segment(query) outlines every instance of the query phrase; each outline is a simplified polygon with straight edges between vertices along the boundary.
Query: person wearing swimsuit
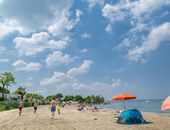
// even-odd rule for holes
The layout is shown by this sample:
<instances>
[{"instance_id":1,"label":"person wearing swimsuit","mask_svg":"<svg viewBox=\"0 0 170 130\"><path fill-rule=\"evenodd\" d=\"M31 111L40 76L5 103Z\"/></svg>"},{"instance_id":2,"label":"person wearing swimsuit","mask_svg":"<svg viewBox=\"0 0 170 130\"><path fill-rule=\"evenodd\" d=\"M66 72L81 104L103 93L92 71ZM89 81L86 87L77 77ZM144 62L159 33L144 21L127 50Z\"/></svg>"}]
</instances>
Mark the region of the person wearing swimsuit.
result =
<instances>
[{"instance_id":1,"label":"person wearing swimsuit","mask_svg":"<svg viewBox=\"0 0 170 130\"><path fill-rule=\"evenodd\" d=\"M51 111L51 119L54 118L55 113L56 109L57 102L54 97L53 99L50 103L50 107L49 107Z\"/></svg>"}]
</instances>

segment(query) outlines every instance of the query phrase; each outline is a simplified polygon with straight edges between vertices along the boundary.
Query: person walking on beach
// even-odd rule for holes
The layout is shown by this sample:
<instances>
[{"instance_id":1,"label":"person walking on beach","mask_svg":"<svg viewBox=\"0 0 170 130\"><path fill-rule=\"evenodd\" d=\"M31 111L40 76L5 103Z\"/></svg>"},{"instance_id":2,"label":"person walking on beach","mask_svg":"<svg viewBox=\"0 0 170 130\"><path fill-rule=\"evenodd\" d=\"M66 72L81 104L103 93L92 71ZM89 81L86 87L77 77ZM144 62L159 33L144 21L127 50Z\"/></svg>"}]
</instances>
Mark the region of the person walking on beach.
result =
<instances>
[{"instance_id":1,"label":"person walking on beach","mask_svg":"<svg viewBox=\"0 0 170 130\"><path fill-rule=\"evenodd\" d=\"M51 111L51 119L55 117L54 116L56 109L57 102L54 97L53 99L50 103L50 107L49 108Z\"/></svg>"},{"instance_id":2,"label":"person walking on beach","mask_svg":"<svg viewBox=\"0 0 170 130\"><path fill-rule=\"evenodd\" d=\"M21 116L22 111L23 107L23 103L21 102L20 101L19 108L19 116Z\"/></svg>"},{"instance_id":3,"label":"person walking on beach","mask_svg":"<svg viewBox=\"0 0 170 130\"><path fill-rule=\"evenodd\" d=\"M34 108L34 113L36 113L38 104L36 103L38 102L34 102L33 106Z\"/></svg>"},{"instance_id":4,"label":"person walking on beach","mask_svg":"<svg viewBox=\"0 0 170 130\"><path fill-rule=\"evenodd\" d=\"M61 105L60 101L57 101L57 107L58 115L60 115Z\"/></svg>"}]
</instances>

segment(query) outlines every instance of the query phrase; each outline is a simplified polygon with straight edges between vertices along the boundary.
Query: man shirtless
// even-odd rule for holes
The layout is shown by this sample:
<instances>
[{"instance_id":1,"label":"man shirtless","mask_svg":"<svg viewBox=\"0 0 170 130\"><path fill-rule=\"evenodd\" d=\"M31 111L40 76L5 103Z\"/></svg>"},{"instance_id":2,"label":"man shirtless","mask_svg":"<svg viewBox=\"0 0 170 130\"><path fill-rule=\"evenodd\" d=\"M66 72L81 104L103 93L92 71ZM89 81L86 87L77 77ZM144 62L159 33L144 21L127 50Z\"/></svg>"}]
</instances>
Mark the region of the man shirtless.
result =
<instances>
[{"instance_id":1,"label":"man shirtless","mask_svg":"<svg viewBox=\"0 0 170 130\"><path fill-rule=\"evenodd\" d=\"M53 99L50 103L50 107L49 107L51 111L51 119L55 117L54 116L56 109L57 102L54 97Z\"/></svg>"}]
</instances>

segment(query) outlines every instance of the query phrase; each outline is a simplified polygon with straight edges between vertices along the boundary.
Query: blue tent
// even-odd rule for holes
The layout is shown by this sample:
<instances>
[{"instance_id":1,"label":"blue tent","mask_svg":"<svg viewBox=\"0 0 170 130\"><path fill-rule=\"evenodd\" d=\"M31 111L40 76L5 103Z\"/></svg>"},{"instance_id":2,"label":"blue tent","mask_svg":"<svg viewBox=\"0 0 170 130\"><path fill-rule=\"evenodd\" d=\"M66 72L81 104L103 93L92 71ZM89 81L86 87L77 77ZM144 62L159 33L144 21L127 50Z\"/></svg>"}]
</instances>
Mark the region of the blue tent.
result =
<instances>
[{"instance_id":1,"label":"blue tent","mask_svg":"<svg viewBox=\"0 0 170 130\"><path fill-rule=\"evenodd\" d=\"M117 121L117 123L122 124L142 124L147 122L143 119L141 112L136 109L128 109L130 110L126 110L122 112L121 113Z\"/></svg>"}]
</instances>

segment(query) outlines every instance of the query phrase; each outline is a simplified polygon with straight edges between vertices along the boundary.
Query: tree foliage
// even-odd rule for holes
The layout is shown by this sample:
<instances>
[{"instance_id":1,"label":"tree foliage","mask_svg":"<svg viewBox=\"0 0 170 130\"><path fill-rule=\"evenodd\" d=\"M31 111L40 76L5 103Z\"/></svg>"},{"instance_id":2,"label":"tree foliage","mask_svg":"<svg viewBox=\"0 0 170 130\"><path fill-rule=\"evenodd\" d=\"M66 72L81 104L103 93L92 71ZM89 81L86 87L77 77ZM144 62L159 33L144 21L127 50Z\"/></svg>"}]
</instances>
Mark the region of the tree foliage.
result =
<instances>
[{"instance_id":1,"label":"tree foliage","mask_svg":"<svg viewBox=\"0 0 170 130\"><path fill-rule=\"evenodd\" d=\"M21 95L21 100L23 100L23 98L26 93L26 88L24 87L20 87L14 92L17 94Z\"/></svg>"},{"instance_id":2,"label":"tree foliage","mask_svg":"<svg viewBox=\"0 0 170 130\"><path fill-rule=\"evenodd\" d=\"M15 78L11 72L3 72L5 73L1 73L0 76L0 92L2 93L2 97L4 101L5 94L8 93L9 93L8 87L14 84L15 84Z\"/></svg>"}]
</instances>

